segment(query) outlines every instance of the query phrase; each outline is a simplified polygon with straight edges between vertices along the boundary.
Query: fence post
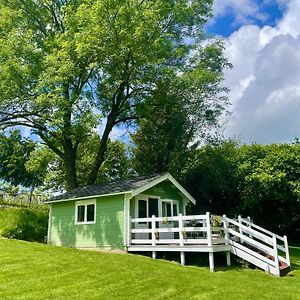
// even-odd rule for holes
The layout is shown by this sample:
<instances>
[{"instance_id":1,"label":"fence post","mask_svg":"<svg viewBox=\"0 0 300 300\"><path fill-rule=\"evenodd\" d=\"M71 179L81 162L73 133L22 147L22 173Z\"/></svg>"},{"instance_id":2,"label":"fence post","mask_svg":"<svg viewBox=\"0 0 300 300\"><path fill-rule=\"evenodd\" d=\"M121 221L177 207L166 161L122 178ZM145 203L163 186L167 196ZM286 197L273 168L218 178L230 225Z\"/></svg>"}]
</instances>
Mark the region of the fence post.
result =
<instances>
[{"instance_id":1,"label":"fence post","mask_svg":"<svg viewBox=\"0 0 300 300\"><path fill-rule=\"evenodd\" d=\"M247 219L250 224L248 224L248 226L251 230L252 229L251 224L251 219L249 215L247 218ZM249 237L252 238L252 235L250 234L249 233Z\"/></svg>"},{"instance_id":2,"label":"fence post","mask_svg":"<svg viewBox=\"0 0 300 300\"><path fill-rule=\"evenodd\" d=\"M279 276L280 276L280 272L279 261L278 255L277 240L276 236L273 236L273 249L274 259L276 271L276 275Z\"/></svg>"},{"instance_id":3,"label":"fence post","mask_svg":"<svg viewBox=\"0 0 300 300\"><path fill-rule=\"evenodd\" d=\"M128 225L127 240L127 246L128 248L131 244L131 232L132 224L132 220L131 216L129 216L128 221Z\"/></svg>"},{"instance_id":4,"label":"fence post","mask_svg":"<svg viewBox=\"0 0 300 300\"><path fill-rule=\"evenodd\" d=\"M156 228L155 215L152 215L151 227L152 241L152 247L155 247L156 243L155 230ZM156 251L152 251L152 258L155 259L156 257Z\"/></svg>"},{"instance_id":5,"label":"fence post","mask_svg":"<svg viewBox=\"0 0 300 300\"><path fill-rule=\"evenodd\" d=\"M208 211L206 214L206 221L207 233L208 247L210 247L209 252L209 263L210 271L213 272L214 272L214 256L212 246L213 246L212 239L212 234L211 225L210 214Z\"/></svg>"},{"instance_id":6,"label":"fence post","mask_svg":"<svg viewBox=\"0 0 300 300\"><path fill-rule=\"evenodd\" d=\"M283 236L284 240L284 242L286 257L287 263L290 267L291 266L290 259L288 244L287 236L285 235Z\"/></svg>"},{"instance_id":7,"label":"fence post","mask_svg":"<svg viewBox=\"0 0 300 300\"><path fill-rule=\"evenodd\" d=\"M229 245L229 239L228 224L227 219L225 213L223 216L224 236L225 234L225 244L228 245ZM227 266L230 266L231 264L231 262L230 251L226 251L226 256Z\"/></svg>"},{"instance_id":8,"label":"fence post","mask_svg":"<svg viewBox=\"0 0 300 300\"><path fill-rule=\"evenodd\" d=\"M180 246L184 246L184 234L183 230L184 232L183 220L183 216L181 213L177 216L179 216L178 227L179 225L179 232ZM181 264L184 265L185 265L185 254L182 250L180 253Z\"/></svg>"},{"instance_id":9,"label":"fence post","mask_svg":"<svg viewBox=\"0 0 300 300\"><path fill-rule=\"evenodd\" d=\"M238 217L238 222L241 226L242 224L242 219L240 215ZM239 232L242 236L243 234L243 232L241 227L239 227ZM242 244L244 242L241 238L240 241Z\"/></svg>"}]
</instances>

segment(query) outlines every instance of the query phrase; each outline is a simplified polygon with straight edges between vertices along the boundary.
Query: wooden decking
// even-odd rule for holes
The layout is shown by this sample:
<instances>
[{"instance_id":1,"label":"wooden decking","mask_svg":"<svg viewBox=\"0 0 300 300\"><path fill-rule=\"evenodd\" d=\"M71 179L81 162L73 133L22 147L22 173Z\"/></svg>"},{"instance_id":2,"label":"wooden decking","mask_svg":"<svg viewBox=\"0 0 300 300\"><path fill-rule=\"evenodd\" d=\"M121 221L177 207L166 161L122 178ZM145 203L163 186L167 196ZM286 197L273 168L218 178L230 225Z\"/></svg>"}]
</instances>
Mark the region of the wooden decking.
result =
<instances>
[{"instance_id":1,"label":"wooden decking","mask_svg":"<svg viewBox=\"0 0 300 300\"><path fill-rule=\"evenodd\" d=\"M128 251L131 252L141 252L146 251L146 252L150 251L150 252L154 251L161 252L207 252L205 253L213 252L211 253L218 252L226 252L231 251L231 246L229 245L219 245L209 246L198 244L200 245L186 245L182 246L178 245L157 245L153 246L149 245L133 245L128 247Z\"/></svg>"}]
</instances>

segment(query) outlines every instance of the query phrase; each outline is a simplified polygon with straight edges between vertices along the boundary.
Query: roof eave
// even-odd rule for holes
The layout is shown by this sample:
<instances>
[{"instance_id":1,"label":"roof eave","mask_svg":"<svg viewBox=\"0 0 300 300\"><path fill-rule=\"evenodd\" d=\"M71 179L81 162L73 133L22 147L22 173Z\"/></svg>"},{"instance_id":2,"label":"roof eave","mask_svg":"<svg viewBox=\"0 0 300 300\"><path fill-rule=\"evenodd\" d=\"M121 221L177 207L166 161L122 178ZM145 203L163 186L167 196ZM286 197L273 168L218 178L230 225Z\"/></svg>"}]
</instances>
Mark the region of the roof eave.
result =
<instances>
[{"instance_id":1,"label":"roof eave","mask_svg":"<svg viewBox=\"0 0 300 300\"><path fill-rule=\"evenodd\" d=\"M87 199L96 198L104 197L116 195L129 194L133 192L131 191L123 191L125 192L110 193L106 194L94 195L81 197L71 198L63 199L59 199L51 201L52 200L46 201L45 200L44 204L48 204L62 202L70 201L83 200Z\"/></svg>"}]
</instances>

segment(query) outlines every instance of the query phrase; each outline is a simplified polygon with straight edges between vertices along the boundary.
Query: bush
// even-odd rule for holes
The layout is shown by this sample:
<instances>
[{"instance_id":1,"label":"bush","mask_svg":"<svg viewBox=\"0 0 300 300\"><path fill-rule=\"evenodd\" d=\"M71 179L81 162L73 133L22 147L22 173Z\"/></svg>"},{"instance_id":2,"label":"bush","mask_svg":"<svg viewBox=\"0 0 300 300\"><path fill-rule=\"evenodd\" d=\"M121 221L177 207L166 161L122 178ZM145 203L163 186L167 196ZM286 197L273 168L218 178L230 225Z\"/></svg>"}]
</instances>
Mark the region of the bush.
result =
<instances>
[{"instance_id":1,"label":"bush","mask_svg":"<svg viewBox=\"0 0 300 300\"><path fill-rule=\"evenodd\" d=\"M48 214L48 210L44 207L35 207L31 208L6 208L1 210L0 213L1 220L0 225L0 233L3 237L19 239L29 241L43 242L44 238L47 234Z\"/></svg>"}]
</instances>

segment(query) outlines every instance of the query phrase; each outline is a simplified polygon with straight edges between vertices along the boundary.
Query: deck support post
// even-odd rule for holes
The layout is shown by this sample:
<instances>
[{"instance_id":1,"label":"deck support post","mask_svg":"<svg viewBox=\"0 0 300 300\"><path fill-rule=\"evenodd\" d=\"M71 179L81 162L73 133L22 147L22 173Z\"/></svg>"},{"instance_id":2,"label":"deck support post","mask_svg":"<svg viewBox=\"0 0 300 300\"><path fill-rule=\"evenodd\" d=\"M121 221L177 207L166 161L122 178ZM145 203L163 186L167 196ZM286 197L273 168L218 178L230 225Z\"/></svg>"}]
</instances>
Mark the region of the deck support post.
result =
<instances>
[{"instance_id":1,"label":"deck support post","mask_svg":"<svg viewBox=\"0 0 300 300\"><path fill-rule=\"evenodd\" d=\"M209 252L209 263L210 271L213 272L215 271L214 264L214 256L213 252Z\"/></svg>"},{"instance_id":2,"label":"deck support post","mask_svg":"<svg viewBox=\"0 0 300 300\"><path fill-rule=\"evenodd\" d=\"M185 265L185 252L181 251L183 252L180 252L180 255L181 265Z\"/></svg>"},{"instance_id":3,"label":"deck support post","mask_svg":"<svg viewBox=\"0 0 300 300\"><path fill-rule=\"evenodd\" d=\"M227 266L231 266L231 260L230 251L227 251L226 254L226 258Z\"/></svg>"},{"instance_id":4,"label":"deck support post","mask_svg":"<svg viewBox=\"0 0 300 300\"><path fill-rule=\"evenodd\" d=\"M156 251L152 251L152 258L155 259L156 259Z\"/></svg>"}]
</instances>

